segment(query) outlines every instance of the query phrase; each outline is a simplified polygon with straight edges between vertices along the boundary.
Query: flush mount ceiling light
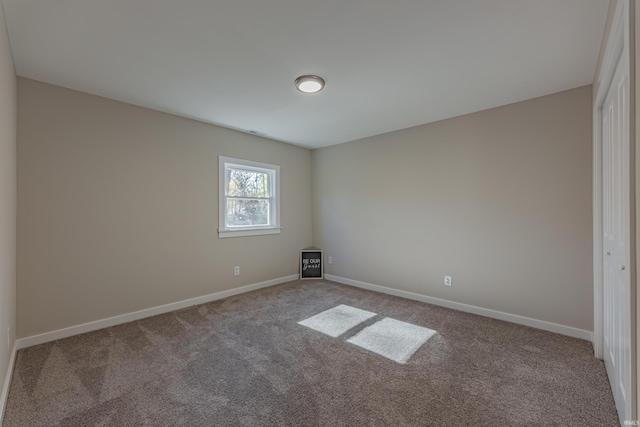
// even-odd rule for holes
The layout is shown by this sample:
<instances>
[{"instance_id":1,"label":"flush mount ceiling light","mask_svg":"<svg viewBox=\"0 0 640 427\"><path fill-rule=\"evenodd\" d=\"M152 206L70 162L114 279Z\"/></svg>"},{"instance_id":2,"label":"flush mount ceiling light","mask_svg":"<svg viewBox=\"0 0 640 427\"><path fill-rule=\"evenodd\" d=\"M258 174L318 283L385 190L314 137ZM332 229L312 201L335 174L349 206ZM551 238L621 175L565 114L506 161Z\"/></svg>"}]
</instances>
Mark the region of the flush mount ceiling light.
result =
<instances>
[{"instance_id":1,"label":"flush mount ceiling light","mask_svg":"<svg viewBox=\"0 0 640 427\"><path fill-rule=\"evenodd\" d=\"M299 77L295 81L295 85L298 90L304 93L315 93L321 91L325 85L325 81L321 77L314 75L304 75Z\"/></svg>"}]
</instances>

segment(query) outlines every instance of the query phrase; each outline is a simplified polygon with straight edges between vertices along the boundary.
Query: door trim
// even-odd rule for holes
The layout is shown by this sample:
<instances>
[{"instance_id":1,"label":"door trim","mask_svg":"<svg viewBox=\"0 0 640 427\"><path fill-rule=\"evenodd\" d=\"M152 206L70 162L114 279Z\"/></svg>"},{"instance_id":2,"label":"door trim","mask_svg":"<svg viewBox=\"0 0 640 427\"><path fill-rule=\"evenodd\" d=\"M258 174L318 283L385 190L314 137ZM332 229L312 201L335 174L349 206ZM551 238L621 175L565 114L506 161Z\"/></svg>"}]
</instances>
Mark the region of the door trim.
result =
<instances>
[{"instance_id":1,"label":"door trim","mask_svg":"<svg viewBox=\"0 0 640 427\"><path fill-rule=\"evenodd\" d=\"M593 273L594 295L594 323L593 344L595 357L603 359L604 355L603 334L603 268L602 256L603 252L603 210L602 132L602 108L613 78L620 55L626 55L629 77L629 144L630 155L629 174L629 248L630 286L631 296L629 316L630 346L630 389L625 405L625 414L619 414L621 420L636 420L637 416L636 394L637 390L636 329L636 306L635 223L635 158L635 51L634 32L635 3L628 0L618 0L605 50L601 69L596 83L597 91L594 98L593 109Z\"/></svg>"},{"instance_id":2,"label":"door trim","mask_svg":"<svg viewBox=\"0 0 640 427\"><path fill-rule=\"evenodd\" d=\"M594 325L593 344L595 357L602 359L604 354L603 347L603 265L602 261L603 245L603 217L602 213L603 195L602 182L603 178L602 163L602 108L614 75L617 63L622 54L628 54L628 49L625 42L624 23L627 12L626 1L620 1L615 11L597 85L597 92L595 96L593 110L593 241L594 311Z\"/></svg>"}]
</instances>

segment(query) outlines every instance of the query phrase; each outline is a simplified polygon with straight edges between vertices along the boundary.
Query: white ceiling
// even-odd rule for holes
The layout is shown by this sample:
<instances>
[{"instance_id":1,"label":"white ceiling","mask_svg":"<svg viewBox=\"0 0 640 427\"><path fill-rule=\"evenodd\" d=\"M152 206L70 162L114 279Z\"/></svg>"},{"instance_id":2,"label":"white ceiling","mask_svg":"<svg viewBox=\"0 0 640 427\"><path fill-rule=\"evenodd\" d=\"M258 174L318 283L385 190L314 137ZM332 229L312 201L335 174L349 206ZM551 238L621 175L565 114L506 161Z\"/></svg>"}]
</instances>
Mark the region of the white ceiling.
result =
<instances>
[{"instance_id":1,"label":"white ceiling","mask_svg":"<svg viewBox=\"0 0 640 427\"><path fill-rule=\"evenodd\" d=\"M3 0L17 75L243 131L256 130L270 138L312 148L327 146L524 100L592 83L607 13L609 0L143 0ZM294 88L294 79L303 74L318 74L326 79L326 90L314 95L303 95Z\"/></svg>"}]
</instances>

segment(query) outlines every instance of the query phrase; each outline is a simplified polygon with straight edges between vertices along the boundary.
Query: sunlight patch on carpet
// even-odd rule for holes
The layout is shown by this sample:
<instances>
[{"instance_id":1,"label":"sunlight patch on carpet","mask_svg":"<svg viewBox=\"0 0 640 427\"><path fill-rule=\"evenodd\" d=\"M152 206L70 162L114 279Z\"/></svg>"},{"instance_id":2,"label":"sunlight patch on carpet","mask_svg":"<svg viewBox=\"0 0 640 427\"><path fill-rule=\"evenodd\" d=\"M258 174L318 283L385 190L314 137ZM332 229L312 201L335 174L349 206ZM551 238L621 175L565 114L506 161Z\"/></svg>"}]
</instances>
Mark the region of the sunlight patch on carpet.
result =
<instances>
[{"instance_id":1,"label":"sunlight patch on carpet","mask_svg":"<svg viewBox=\"0 0 640 427\"><path fill-rule=\"evenodd\" d=\"M354 336L346 340L348 342L402 364L406 363L413 354L430 338L437 333L436 331L426 328L389 318L385 318L363 329Z\"/></svg>"},{"instance_id":2,"label":"sunlight patch on carpet","mask_svg":"<svg viewBox=\"0 0 640 427\"><path fill-rule=\"evenodd\" d=\"M297 323L323 333L335 338L361 323L375 316L377 314L342 304L338 306L315 315Z\"/></svg>"}]
</instances>

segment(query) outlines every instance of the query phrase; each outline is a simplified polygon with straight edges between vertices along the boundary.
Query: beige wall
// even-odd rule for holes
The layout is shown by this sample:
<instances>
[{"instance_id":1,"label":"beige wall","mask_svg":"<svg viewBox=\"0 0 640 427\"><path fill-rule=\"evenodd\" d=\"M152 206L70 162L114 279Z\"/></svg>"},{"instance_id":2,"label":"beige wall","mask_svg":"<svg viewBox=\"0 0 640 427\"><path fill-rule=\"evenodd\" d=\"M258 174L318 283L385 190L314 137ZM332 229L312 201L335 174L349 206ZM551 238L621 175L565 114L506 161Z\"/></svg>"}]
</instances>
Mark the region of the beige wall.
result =
<instances>
[{"instance_id":1,"label":"beige wall","mask_svg":"<svg viewBox=\"0 0 640 427\"><path fill-rule=\"evenodd\" d=\"M502 107L318 150L312 152L313 242L333 258L333 265L326 265L326 273L347 278L587 330L593 327L591 148L592 140L591 85L580 88ZM452 275L453 287L443 286L443 275Z\"/></svg>"},{"instance_id":2,"label":"beige wall","mask_svg":"<svg viewBox=\"0 0 640 427\"><path fill-rule=\"evenodd\" d=\"M142 108L25 79L18 78L18 201L18 337L24 337L298 273L297 252L311 243L310 151L305 149ZM217 235L218 217L218 155L224 155L281 165L281 221L285 231L279 235L219 239ZM241 276L233 277L233 265L241 266Z\"/></svg>"},{"instance_id":3,"label":"beige wall","mask_svg":"<svg viewBox=\"0 0 640 427\"><path fill-rule=\"evenodd\" d=\"M16 190L16 127L17 121L16 90L16 78L6 30L3 8L0 1L0 391L4 384L11 353L7 346L7 328L11 328L12 334L12 346L16 328ZM0 419L4 402L0 400Z\"/></svg>"},{"instance_id":4,"label":"beige wall","mask_svg":"<svg viewBox=\"0 0 640 427\"><path fill-rule=\"evenodd\" d=\"M638 62L640 58L640 7L635 6L634 17L634 53L635 103L635 139L633 144L635 151L635 164L633 170L635 174L635 247L636 263L634 271L636 276L632 278L632 288L635 292L636 298L635 310L636 314L636 335L635 339L636 351L636 403L635 410L637 415L640 408L640 368L640 339L637 338L640 333L640 313L637 312L640 305L640 292L638 292L638 270L640 266L640 176L635 165L640 165L640 126L637 125L640 123L640 88L638 84L640 81L640 66Z\"/></svg>"},{"instance_id":5,"label":"beige wall","mask_svg":"<svg viewBox=\"0 0 640 427\"><path fill-rule=\"evenodd\" d=\"M599 84L600 74L603 63L605 52L606 46L608 42L612 24L616 8L618 4L618 0L609 0L609 6L602 40L601 41L600 49L595 72L594 77L592 94L595 102L595 97L597 93Z\"/></svg>"}]
</instances>

